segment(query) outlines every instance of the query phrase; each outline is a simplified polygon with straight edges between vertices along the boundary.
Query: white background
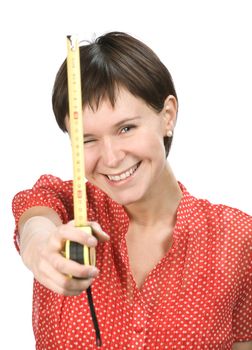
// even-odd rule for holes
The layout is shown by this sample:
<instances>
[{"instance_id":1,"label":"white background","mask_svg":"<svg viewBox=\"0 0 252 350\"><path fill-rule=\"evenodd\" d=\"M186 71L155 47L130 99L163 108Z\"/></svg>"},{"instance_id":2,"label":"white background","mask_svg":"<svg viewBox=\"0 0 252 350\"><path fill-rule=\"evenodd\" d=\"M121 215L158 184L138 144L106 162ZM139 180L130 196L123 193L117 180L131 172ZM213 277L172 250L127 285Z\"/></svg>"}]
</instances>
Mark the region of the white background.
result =
<instances>
[{"instance_id":1,"label":"white background","mask_svg":"<svg viewBox=\"0 0 252 350\"><path fill-rule=\"evenodd\" d=\"M169 159L178 180L184 183L190 192L196 196L208 199L216 203L225 203L252 214L251 196L252 100L251 96L252 68L252 27L250 1L239 0L235 1L170 0L140 1L101 1L53 0L49 2L30 0L14 1L8 0L0 4L0 77L1 99L0 143L1 159L0 218L0 260L1 278L0 293L1 349L10 350L16 349L33 350L34 344L31 322L32 276L24 266L13 244L14 223L11 210L11 200L16 192L32 186L40 174L50 173L68 180L72 174L69 139L57 127L51 108L51 91L56 71L66 55L66 34L77 34L82 39L88 39L113 30L125 31L137 37L153 48L170 71L174 79L180 105L173 146Z\"/></svg>"}]
</instances>

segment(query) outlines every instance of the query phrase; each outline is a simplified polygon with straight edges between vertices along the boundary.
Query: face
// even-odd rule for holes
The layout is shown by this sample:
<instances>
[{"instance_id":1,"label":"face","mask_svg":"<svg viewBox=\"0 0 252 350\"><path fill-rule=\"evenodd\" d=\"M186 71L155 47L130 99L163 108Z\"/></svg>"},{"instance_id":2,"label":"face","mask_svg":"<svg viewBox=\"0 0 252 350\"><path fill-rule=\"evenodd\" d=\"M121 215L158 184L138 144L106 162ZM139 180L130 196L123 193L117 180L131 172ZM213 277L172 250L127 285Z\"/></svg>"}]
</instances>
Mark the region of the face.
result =
<instances>
[{"instance_id":1,"label":"face","mask_svg":"<svg viewBox=\"0 0 252 350\"><path fill-rule=\"evenodd\" d=\"M88 107L83 110L84 122L85 175L88 180L107 194L115 201L122 205L126 206L131 204L145 201L152 198L161 191L166 180L166 159L163 139L171 122L167 116L168 114L164 111L158 114L152 109L142 100L134 96L124 89L120 89L114 108L106 98L100 105L98 109L94 111ZM69 132L69 123L67 119L66 125Z\"/></svg>"}]
</instances>

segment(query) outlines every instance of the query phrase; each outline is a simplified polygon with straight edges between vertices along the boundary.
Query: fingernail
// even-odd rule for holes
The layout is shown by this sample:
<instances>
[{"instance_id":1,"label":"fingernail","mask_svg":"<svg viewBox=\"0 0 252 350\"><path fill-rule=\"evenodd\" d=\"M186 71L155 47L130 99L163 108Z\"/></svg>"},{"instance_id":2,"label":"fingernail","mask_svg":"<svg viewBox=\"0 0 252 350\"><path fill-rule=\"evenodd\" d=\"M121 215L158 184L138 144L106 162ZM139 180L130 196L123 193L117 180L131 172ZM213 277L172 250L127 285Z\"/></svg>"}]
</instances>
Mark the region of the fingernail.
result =
<instances>
[{"instance_id":1,"label":"fingernail","mask_svg":"<svg viewBox=\"0 0 252 350\"><path fill-rule=\"evenodd\" d=\"M110 236L104 231L102 231L102 233L105 237L110 238Z\"/></svg>"}]
</instances>

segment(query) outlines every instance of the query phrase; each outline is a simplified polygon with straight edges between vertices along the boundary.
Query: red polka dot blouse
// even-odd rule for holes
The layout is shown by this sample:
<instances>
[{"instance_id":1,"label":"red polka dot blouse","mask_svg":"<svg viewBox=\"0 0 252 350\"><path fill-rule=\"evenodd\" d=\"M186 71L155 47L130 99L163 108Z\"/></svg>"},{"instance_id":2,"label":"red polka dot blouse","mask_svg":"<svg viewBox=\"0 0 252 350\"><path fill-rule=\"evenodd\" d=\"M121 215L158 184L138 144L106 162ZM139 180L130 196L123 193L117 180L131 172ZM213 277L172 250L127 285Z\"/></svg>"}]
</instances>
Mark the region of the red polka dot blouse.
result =
<instances>
[{"instance_id":1,"label":"red polka dot blouse","mask_svg":"<svg viewBox=\"0 0 252 350\"><path fill-rule=\"evenodd\" d=\"M93 297L102 337L103 349L133 349L137 350L166 349L190 350L203 349L229 350L234 342L252 340L252 217L238 210L222 205L213 205L206 200L196 199L180 184L183 194L177 213L177 221L174 229L172 246L164 257L149 274L140 290L136 286L130 270L125 237L129 221L128 217L123 208L98 189L87 182L88 212L89 220L99 222L103 229L111 238L109 242L97 245L97 266L101 273L92 285ZM67 297L59 295L45 288L35 280L34 285L33 312L33 325L37 350L70 349L76 350L96 349L95 333L92 322L85 292L75 297ZM48 206L54 209L65 223L73 219L72 181L63 181L51 175L43 175L31 189L18 193L13 199L13 211L17 223L22 213L31 206ZM18 248L18 233L16 229L15 241Z\"/></svg>"}]
</instances>

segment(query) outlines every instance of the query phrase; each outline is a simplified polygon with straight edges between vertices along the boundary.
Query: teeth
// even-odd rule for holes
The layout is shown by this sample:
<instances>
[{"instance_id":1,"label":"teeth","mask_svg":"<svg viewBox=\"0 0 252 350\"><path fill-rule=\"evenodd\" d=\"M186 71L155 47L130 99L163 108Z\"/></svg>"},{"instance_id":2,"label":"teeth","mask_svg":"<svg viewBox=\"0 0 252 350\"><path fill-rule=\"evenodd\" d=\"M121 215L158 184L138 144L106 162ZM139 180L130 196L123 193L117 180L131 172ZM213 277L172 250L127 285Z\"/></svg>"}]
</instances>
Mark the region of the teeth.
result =
<instances>
[{"instance_id":1,"label":"teeth","mask_svg":"<svg viewBox=\"0 0 252 350\"><path fill-rule=\"evenodd\" d=\"M136 165L129 170L124 173L123 173L119 175L107 175L109 179L109 180L114 181L120 181L125 179L132 175L136 170L138 166L139 165Z\"/></svg>"}]
</instances>

